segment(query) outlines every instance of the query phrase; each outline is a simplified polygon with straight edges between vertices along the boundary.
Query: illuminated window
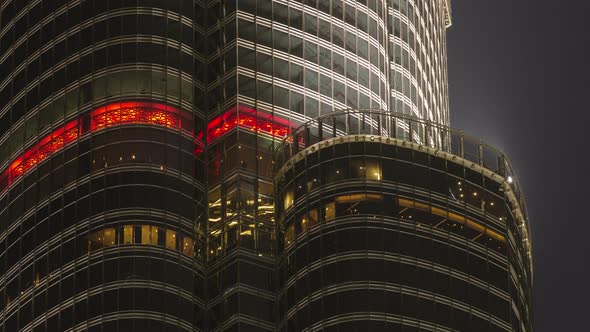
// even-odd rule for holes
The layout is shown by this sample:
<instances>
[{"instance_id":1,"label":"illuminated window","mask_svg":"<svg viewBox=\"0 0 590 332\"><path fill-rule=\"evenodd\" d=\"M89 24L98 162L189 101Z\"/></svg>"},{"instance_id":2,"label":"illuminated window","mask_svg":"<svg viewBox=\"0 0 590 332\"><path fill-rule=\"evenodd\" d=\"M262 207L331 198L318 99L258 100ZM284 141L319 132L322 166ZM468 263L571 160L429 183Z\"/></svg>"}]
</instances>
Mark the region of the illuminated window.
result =
<instances>
[{"instance_id":1,"label":"illuminated window","mask_svg":"<svg viewBox=\"0 0 590 332\"><path fill-rule=\"evenodd\" d=\"M367 180L381 180L382 178L381 168L380 165L379 160L375 159L367 159L366 162L366 173L365 175Z\"/></svg>"},{"instance_id":2,"label":"illuminated window","mask_svg":"<svg viewBox=\"0 0 590 332\"><path fill-rule=\"evenodd\" d=\"M145 225L138 226L126 225L120 228L117 233L116 228L109 228L91 233L87 236L89 253L109 246L114 246L118 236L121 245L138 244L165 247L172 250L177 250L189 256L193 256L194 252L194 240L188 236L184 236L174 230L161 228L155 226Z\"/></svg>"},{"instance_id":3,"label":"illuminated window","mask_svg":"<svg viewBox=\"0 0 590 332\"><path fill-rule=\"evenodd\" d=\"M497 232L488 228L481 224L462 215L423 203L407 199L399 198L398 203L401 207L405 207L431 213L432 214L444 218L443 220L456 223L462 226L465 225L471 229L484 234L490 238L505 243L506 241L505 237Z\"/></svg>"},{"instance_id":4,"label":"illuminated window","mask_svg":"<svg viewBox=\"0 0 590 332\"><path fill-rule=\"evenodd\" d=\"M284 193L284 199L283 197L284 203L284 208L285 210L289 208L293 205L294 201L294 192L292 187L290 188L288 188Z\"/></svg>"},{"instance_id":5,"label":"illuminated window","mask_svg":"<svg viewBox=\"0 0 590 332\"><path fill-rule=\"evenodd\" d=\"M158 245L160 241L159 240L159 229L157 228L158 227L152 226L150 228L150 245Z\"/></svg>"},{"instance_id":6,"label":"illuminated window","mask_svg":"<svg viewBox=\"0 0 590 332\"><path fill-rule=\"evenodd\" d=\"M221 221L222 214L221 197L221 190L218 186L218 188L214 190L209 193L209 221L210 225L215 224Z\"/></svg>"},{"instance_id":7,"label":"illuminated window","mask_svg":"<svg viewBox=\"0 0 590 332\"><path fill-rule=\"evenodd\" d=\"M327 222L329 222L335 219L336 213L335 204L334 202L330 202L325 205L325 212L324 214L326 223Z\"/></svg>"},{"instance_id":8,"label":"illuminated window","mask_svg":"<svg viewBox=\"0 0 590 332\"><path fill-rule=\"evenodd\" d=\"M350 178L361 179L366 177L366 171L365 164L363 160L363 159L356 157L358 158L351 158L349 161L349 176Z\"/></svg>"},{"instance_id":9,"label":"illuminated window","mask_svg":"<svg viewBox=\"0 0 590 332\"><path fill-rule=\"evenodd\" d=\"M285 245L288 245L294 241L295 235L295 231L293 223L292 225L288 226L285 232Z\"/></svg>"},{"instance_id":10,"label":"illuminated window","mask_svg":"<svg viewBox=\"0 0 590 332\"><path fill-rule=\"evenodd\" d=\"M253 249L254 249L255 245L254 234L254 229L251 228L247 226L242 225L240 228L240 246L244 248Z\"/></svg>"},{"instance_id":11,"label":"illuminated window","mask_svg":"<svg viewBox=\"0 0 590 332\"><path fill-rule=\"evenodd\" d=\"M300 221L300 232L298 229L298 233L301 232L305 232L307 231L309 226L309 221L308 223L309 218L307 214L304 214Z\"/></svg>"},{"instance_id":12,"label":"illuminated window","mask_svg":"<svg viewBox=\"0 0 590 332\"><path fill-rule=\"evenodd\" d=\"M191 238L187 237L183 237L183 240L182 251L185 255L190 256L192 257L194 254L194 242Z\"/></svg>"},{"instance_id":13,"label":"illuminated window","mask_svg":"<svg viewBox=\"0 0 590 332\"><path fill-rule=\"evenodd\" d=\"M151 226L147 225L142 225L141 228L141 244L149 245L152 244L151 239Z\"/></svg>"},{"instance_id":14,"label":"illuminated window","mask_svg":"<svg viewBox=\"0 0 590 332\"><path fill-rule=\"evenodd\" d=\"M308 212L308 228L310 229L314 227L318 224L319 224L319 214L318 209L313 209Z\"/></svg>"},{"instance_id":15,"label":"illuminated window","mask_svg":"<svg viewBox=\"0 0 590 332\"><path fill-rule=\"evenodd\" d=\"M91 234L88 237L88 248L87 248L89 252L95 251L100 249L103 248L103 231L99 231Z\"/></svg>"},{"instance_id":16,"label":"illuminated window","mask_svg":"<svg viewBox=\"0 0 590 332\"><path fill-rule=\"evenodd\" d=\"M238 198L237 189L234 189L234 190L226 194L226 211L225 215L228 219L236 215L237 215L238 207Z\"/></svg>"},{"instance_id":17,"label":"illuminated window","mask_svg":"<svg viewBox=\"0 0 590 332\"><path fill-rule=\"evenodd\" d=\"M176 232L173 231L168 229L168 230L165 231L166 237L166 248L174 250L176 249L176 243L177 237Z\"/></svg>"},{"instance_id":18,"label":"illuminated window","mask_svg":"<svg viewBox=\"0 0 590 332\"><path fill-rule=\"evenodd\" d=\"M274 203L272 198L265 196L259 195L258 198L258 217L263 220L268 220L266 221L274 222Z\"/></svg>"},{"instance_id":19,"label":"illuminated window","mask_svg":"<svg viewBox=\"0 0 590 332\"><path fill-rule=\"evenodd\" d=\"M108 228L104 230L103 243L104 246L112 246L116 244L115 228Z\"/></svg>"},{"instance_id":20,"label":"illuminated window","mask_svg":"<svg viewBox=\"0 0 590 332\"><path fill-rule=\"evenodd\" d=\"M255 210L255 206L256 196L254 192L252 191L246 190L242 187L240 190L240 196L241 202L240 207L242 214L246 215L246 216L254 218ZM252 185L252 190L254 189Z\"/></svg>"},{"instance_id":21,"label":"illuminated window","mask_svg":"<svg viewBox=\"0 0 590 332\"><path fill-rule=\"evenodd\" d=\"M363 201L378 201L383 199L383 196L379 194L364 193L362 194L358 194L342 195L335 198L335 202L338 203L351 203Z\"/></svg>"},{"instance_id":22,"label":"illuminated window","mask_svg":"<svg viewBox=\"0 0 590 332\"><path fill-rule=\"evenodd\" d=\"M133 244L133 226L131 225L125 225L123 228L123 244Z\"/></svg>"}]
</instances>

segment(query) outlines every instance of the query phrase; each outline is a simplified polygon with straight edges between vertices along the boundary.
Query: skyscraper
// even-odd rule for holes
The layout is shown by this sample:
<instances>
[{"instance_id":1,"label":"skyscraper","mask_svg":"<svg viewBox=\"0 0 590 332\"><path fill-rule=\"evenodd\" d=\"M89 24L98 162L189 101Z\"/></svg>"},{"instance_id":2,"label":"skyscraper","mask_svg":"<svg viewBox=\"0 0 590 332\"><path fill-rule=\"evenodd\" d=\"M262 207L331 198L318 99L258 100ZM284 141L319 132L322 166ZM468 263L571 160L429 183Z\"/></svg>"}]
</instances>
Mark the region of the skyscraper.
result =
<instances>
[{"instance_id":1,"label":"skyscraper","mask_svg":"<svg viewBox=\"0 0 590 332\"><path fill-rule=\"evenodd\" d=\"M450 0L238 0L216 1L182 0L27 0L5 0L0 6L0 323L4 331L33 330L209 331L390 330L531 331L530 293L532 277L528 223L518 184L503 153L449 128L445 33L451 23Z\"/></svg>"}]
</instances>

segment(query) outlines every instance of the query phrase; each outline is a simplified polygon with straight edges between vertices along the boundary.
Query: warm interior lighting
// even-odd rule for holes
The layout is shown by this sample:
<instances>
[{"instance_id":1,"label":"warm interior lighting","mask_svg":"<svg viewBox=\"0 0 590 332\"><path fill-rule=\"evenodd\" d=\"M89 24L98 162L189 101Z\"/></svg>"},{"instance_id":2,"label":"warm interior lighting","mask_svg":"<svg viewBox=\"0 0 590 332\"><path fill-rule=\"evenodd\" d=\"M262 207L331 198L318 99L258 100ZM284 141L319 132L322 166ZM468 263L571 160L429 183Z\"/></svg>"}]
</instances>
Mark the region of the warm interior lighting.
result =
<instances>
[{"instance_id":1,"label":"warm interior lighting","mask_svg":"<svg viewBox=\"0 0 590 332\"><path fill-rule=\"evenodd\" d=\"M360 194L342 195L335 198L335 202L338 203L351 203L363 201L375 201L382 200L383 196L379 194L371 194L363 193L365 194Z\"/></svg>"},{"instance_id":2,"label":"warm interior lighting","mask_svg":"<svg viewBox=\"0 0 590 332\"><path fill-rule=\"evenodd\" d=\"M479 223L472 220L461 215L423 203L411 200L399 198L398 203L401 207L412 208L426 212L428 212L434 215L442 217L450 221L456 222L469 227L479 232L487 235L492 238L505 243L506 241L504 236L492 230L487 228Z\"/></svg>"}]
</instances>

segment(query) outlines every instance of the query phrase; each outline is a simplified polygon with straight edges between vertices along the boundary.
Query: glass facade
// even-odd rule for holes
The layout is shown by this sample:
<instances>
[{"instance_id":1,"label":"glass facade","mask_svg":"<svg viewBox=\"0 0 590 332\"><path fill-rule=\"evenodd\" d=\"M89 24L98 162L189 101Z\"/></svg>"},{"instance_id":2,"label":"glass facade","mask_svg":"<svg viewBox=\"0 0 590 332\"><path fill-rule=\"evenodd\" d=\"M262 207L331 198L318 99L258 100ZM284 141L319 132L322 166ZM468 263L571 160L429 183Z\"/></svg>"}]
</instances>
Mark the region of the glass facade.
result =
<instances>
[{"instance_id":1,"label":"glass facade","mask_svg":"<svg viewBox=\"0 0 590 332\"><path fill-rule=\"evenodd\" d=\"M435 331L532 331L530 302L532 281L532 263L528 220L523 197L506 156L483 142L448 128L375 110L335 112L315 119L292 131L276 149L276 186L278 231L278 312L277 329L281 331L361 329L370 325L372 330ZM443 144L432 148L422 143L431 131L438 131ZM420 131L396 131L400 124ZM356 123L338 131L338 124L351 124L356 119Z\"/></svg>"},{"instance_id":2,"label":"glass facade","mask_svg":"<svg viewBox=\"0 0 590 332\"><path fill-rule=\"evenodd\" d=\"M521 284L492 284L516 259L525 271L530 248L520 228L511 236L505 194L487 186L484 172L477 182L455 172L453 182L444 168L431 189L421 169L412 158L358 152L353 144L315 166L295 161L299 152L326 137L359 134L378 128L377 137L389 137L447 151L467 160L483 157L482 165L497 164L495 152L474 149L462 140L459 151L449 130L445 32L450 23L450 0L8 0L0 2L0 332L24 330L43 331L227 331L324 329L423 329L439 315L463 325L441 324L451 329L477 328L530 330L527 321L530 274L517 274ZM405 269L401 258L414 255L413 272L417 277L420 265L433 277L444 269L458 269L443 276L451 289L425 289L418 279L406 285L399 279L359 274L343 292L349 274L334 272L355 261L344 256L360 254L380 252L384 259L358 258L359 266L378 264L383 269ZM345 109L373 109L403 120L388 123L372 122L366 128L363 116L355 115L324 125L298 126ZM436 245L463 255L456 263L432 260L419 238L434 251ZM374 310L363 310L343 297L352 295L381 297ZM479 191L483 198L467 197L449 209L448 192ZM484 201L494 202L500 213L471 211ZM381 242L367 241L372 224L381 229ZM469 262L479 259L477 277L463 268ZM319 276L303 283L302 266ZM416 194L408 185L437 193L427 197ZM359 221L371 209L376 221ZM406 234L409 247L403 250L399 234ZM509 256L512 241L522 246ZM523 326L515 324L514 314L522 316ZM336 265L323 265L324 260L333 258ZM387 162L395 163L395 179ZM406 183L403 191L391 183ZM338 189L339 180L351 185ZM439 310L451 310L451 319Z\"/></svg>"},{"instance_id":3,"label":"glass facade","mask_svg":"<svg viewBox=\"0 0 590 332\"><path fill-rule=\"evenodd\" d=\"M202 153L194 153L203 145L195 133L202 132L206 118L200 97L204 90L202 69L205 65L204 27L196 16L202 12L195 1L11 0L0 3L0 207L0 331L198 331L204 329L206 298L205 294L206 202L205 160Z\"/></svg>"}]
</instances>

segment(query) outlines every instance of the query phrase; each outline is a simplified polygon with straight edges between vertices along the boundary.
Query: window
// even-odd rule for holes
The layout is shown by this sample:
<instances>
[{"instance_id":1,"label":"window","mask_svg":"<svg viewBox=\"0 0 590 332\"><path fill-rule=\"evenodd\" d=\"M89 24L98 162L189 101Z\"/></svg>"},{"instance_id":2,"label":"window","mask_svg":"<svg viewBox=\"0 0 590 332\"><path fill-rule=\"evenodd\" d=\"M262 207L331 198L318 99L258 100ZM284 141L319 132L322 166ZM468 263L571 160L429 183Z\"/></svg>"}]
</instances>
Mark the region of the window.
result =
<instances>
[{"instance_id":1,"label":"window","mask_svg":"<svg viewBox=\"0 0 590 332\"><path fill-rule=\"evenodd\" d=\"M108 228L91 233L87 236L88 244L88 251L90 252L118 244L121 245L131 245L136 244L165 247L169 249L180 251L186 255L193 256L194 252L194 240L188 236L184 236L175 230L162 228L156 226L146 225L125 225L117 229L113 228ZM118 237L119 241L115 241Z\"/></svg>"},{"instance_id":2,"label":"window","mask_svg":"<svg viewBox=\"0 0 590 332\"><path fill-rule=\"evenodd\" d=\"M168 229L165 231L166 235L166 248L175 250L176 248L176 239L177 237L176 232L173 231L169 229Z\"/></svg>"},{"instance_id":3,"label":"window","mask_svg":"<svg viewBox=\"0 0 590 332\"><path fill-rule=\"evenodd\" d=\"M123 227L123 244L132 244L133 242L133 226L131 225L126 225L124 226Z\"/></svg>"},{"instance_id":4,"label":"window","mask_svg":"<svg viewBox=\"0 0 590 332\"><path fill-rule=\"evenodd\" d=\"M103 244L105 247L115 245L116 241L115 233L115 229L113 228L108 228L103 231Z\"/></svg>"},{"instance_id":5,"label":"window","mask_svg":"<svg viewBox=\"0 0 590 332\"><path fill-rule=\"evenodd\" d=\"M187 237L183 237L183 239L182 252L186 255L192 257L194 254L194 242L191 238Z\"/></svg>"},{"instance_id":6,"label":"window","mask_svg":"<svg viewBox=\"0 0 590 332\"><path fill-rule=\"evenodd\" d=\"M150 226L148 225L142 225L141 228L141 244L151 244L151 237Z\"/></svg>"},{"instance_id":7,"label":"window","mask_svg":"<svg viewBox=\"0 0 590 332\"><path fill-rule=\"evenodd\" d=\"M209 224L212 225L217 223L221 221L222 214L221 197L221 191L219 187L209 193Z\"/></svg>"},{"instance_id":8,"label":"window","mask_svg":"<svg viewBox=\"0 0 590 332\"><path fill-rule=\"evenodd\" d=\"M287 227L285 234L285 245L289 245L290 244L294 241L295 235L295 233L294 224L291 224L291 225Z\"/></svg>"},{"instance_id":9,"label":"window","mask_svg":"<svg viewBox=\"0 0 590 332\"><path fill-rule=\"evenodd\" d=\"M335 204L334 202L330 202L325 205L324 217L326 222L329 222L335 219L336 213Z\"/></svg>"},{"instance_id":10,"label":"window","mask_svg":"<svg viewBox=\"0 0 590 332\"><path fill-rule=\"evenodd\" d=\"M289 208L293 205L294 201L294 192L292 187L287 189L286 190L284 193L284 199L283 197L284 203L284 208L285 210Z\"/></svg>"}]
</instances>

